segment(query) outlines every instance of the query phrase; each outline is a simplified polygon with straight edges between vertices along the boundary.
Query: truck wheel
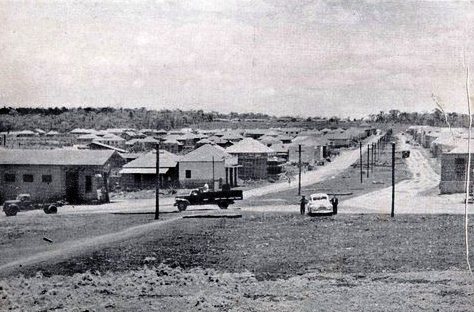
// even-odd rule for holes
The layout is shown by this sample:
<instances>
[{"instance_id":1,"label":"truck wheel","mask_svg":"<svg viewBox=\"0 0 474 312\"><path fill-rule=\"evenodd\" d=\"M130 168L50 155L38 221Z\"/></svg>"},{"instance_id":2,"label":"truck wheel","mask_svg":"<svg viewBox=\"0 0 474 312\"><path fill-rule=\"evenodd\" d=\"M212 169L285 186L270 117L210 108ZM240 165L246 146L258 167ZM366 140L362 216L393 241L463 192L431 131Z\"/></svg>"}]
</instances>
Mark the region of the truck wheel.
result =
<instances>
[{"instance_id":1,"label":"truck wheel","mask_svg":"<svg viewBox=\"0 0 474 312\"><path fill-rule=\"evenodd\" d=\"M179 211L181 212L186 210L187 206L187 204L183 202L179 202L177 206Z\"/></svg>"},{"instance_id":2,"label":"truck wheel","mask_svg":"<svg viewBox=\"0 0 474 312\"><path fill-rule=\"evenodd\" d=\"M7 216L16 216L19 210L19 207L16 205L11 205L5 208L4 207L4 211L6 215Z\"/></svg>"},{"instance_id":3,"label":"truck wheel","mask_svg":"<svg viewBox=\"0 0 474 312\"><path fill-rule=\"evenodd\" d=\"M46 207L43 209L46 214L56 214L57 212L57 207L54 205L49 205L51 206Z\"/></svg>"},{"instance_id":4,"label":"truck wheel","mask_svg":"<svg viewBox=\"0 0 474 312\"><path fill-rule=\"evenodd\" d=\"M218 202L218 207L221 209L227 209L229 205L229 203L225 202L220 202L219 204Z\"/></svg>"}]
</instances>

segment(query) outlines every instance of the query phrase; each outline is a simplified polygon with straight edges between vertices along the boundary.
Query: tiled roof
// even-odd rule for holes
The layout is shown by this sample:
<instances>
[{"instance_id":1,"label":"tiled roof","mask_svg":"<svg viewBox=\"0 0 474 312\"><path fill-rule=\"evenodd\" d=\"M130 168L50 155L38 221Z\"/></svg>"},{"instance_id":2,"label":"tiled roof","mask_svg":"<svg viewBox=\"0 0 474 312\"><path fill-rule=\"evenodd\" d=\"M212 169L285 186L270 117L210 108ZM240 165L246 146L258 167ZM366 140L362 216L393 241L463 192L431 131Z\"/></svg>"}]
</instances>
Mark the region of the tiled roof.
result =
<instances>
[{"instance_id":1,"label":"tiled roof","mask_svg":"<svg viewBox=\"0 0 474 312\"><path fill-rule=\"evenodd\" d=\"M45 150L27 150L23 149L21 150L2 150L0 153L0 165L80 165L104 165L109 159L116 152L112 150L79 150L67 149Z\"/></svg>"},{"instance_id":2,"label":"tiled roof","mask_svg":"<svg viewBox=\"0 0 474 312\"><path fill-rule=\"evenodd\" d=\"M185 155L181 158L180 162L185 162L208 161L212 161L212 157L214 157L214 161L221 161L227 158L232 157L224 149L218 146L210 145L211 144L206 144Z\"/></svg>"},{"instance_id":3,"label":"tiled roof","mask_svg":"<svg viewBox=\"0 0 474 312\"><path fill-rule=\"evenodd\" d=\"M227 148L226 151L231 154L247 153L250 154L269 154L274 153L274 151L265 145L258 141L251 138L247 138L234 144L234 145Z\"/></svg>"}]
</instances>

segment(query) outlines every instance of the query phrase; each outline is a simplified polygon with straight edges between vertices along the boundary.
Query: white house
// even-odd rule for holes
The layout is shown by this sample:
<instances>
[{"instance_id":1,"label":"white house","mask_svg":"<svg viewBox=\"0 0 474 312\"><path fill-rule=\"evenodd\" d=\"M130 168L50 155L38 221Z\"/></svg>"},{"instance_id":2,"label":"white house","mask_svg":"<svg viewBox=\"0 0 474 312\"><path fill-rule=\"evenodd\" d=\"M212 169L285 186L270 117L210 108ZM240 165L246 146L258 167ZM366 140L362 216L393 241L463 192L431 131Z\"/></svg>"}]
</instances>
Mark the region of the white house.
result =
<instances>
[{"instance_id":1,"label":"white house","mask_svg":"<svg viewBox=\"0 0 474 312\"><path fill-rule=\"evenodd\" d=\"M215 145L206 144L183 156L179 162L179 178L180 184L184 187L191 187L202 186L206 183L212 188L214 180L214 189L220 188L224 184L228 184L231 186L236 186L238 182L238 169L239 169L237 157L229 155L223 148Z\"/></svg>"}]
</instances>

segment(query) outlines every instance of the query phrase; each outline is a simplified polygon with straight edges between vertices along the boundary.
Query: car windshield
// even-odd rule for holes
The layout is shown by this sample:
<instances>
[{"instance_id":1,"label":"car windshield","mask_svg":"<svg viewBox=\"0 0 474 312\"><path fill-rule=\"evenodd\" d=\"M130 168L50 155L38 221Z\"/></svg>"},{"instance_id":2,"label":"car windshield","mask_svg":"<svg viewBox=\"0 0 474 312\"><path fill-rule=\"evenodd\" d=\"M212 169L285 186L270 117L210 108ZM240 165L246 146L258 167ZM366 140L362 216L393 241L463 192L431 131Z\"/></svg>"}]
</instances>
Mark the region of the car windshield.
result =
<instances>
[{"instance_id":1,"label":"car windshield","mask_svg":"<svg viewBox=\"0 0 474 312\"><path fill-rule=\"evenodd\" d=\"M327 200L328 197L323 195L319 196L314 196L311 198L313 201L322 200Z\"/></svg>"}]
</instances>

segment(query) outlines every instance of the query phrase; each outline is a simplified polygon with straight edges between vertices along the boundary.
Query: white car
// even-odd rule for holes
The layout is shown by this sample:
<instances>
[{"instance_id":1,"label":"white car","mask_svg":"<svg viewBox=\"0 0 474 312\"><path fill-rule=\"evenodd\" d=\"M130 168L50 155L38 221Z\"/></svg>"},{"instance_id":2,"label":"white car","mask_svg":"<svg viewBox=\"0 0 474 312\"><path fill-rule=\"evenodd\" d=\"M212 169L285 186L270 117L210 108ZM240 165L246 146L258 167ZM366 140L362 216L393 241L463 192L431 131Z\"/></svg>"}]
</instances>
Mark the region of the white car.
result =
<instances>
[{"instance_id":1,"label":"white car","mask_svg":"<svg viewBox=\"0 0 474 312\"><path fill-rule=\"evenodd\" d=\"M322 193L311 194L308 202L307 207L308 214L312 215L321 214L328 215L333 213L333 208L328 195L323 193Z\"/></svg>"}]
</instances>

